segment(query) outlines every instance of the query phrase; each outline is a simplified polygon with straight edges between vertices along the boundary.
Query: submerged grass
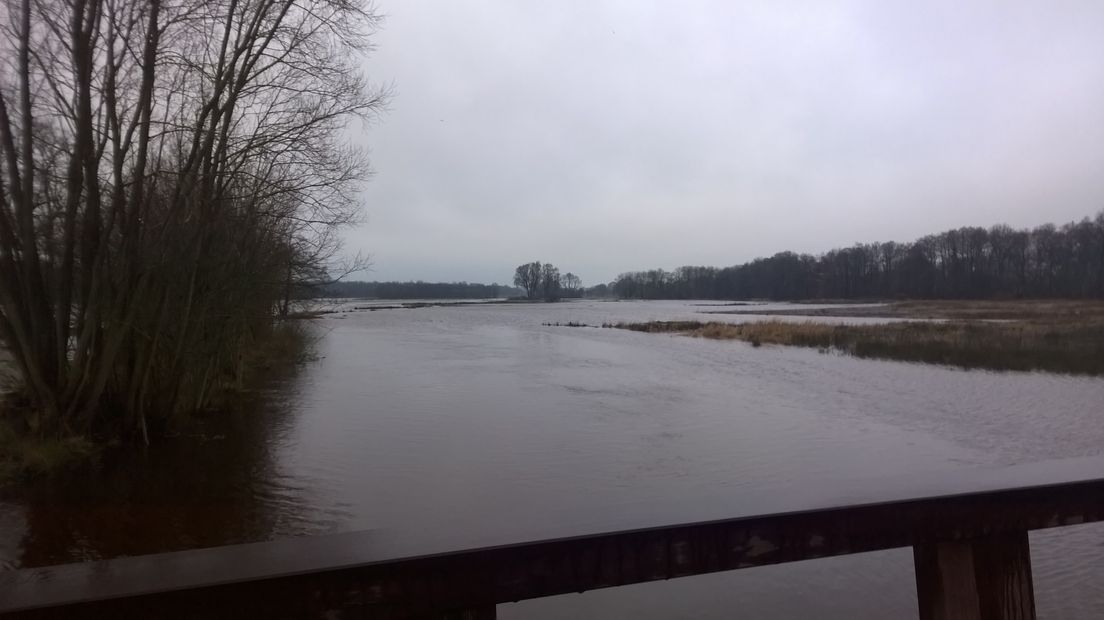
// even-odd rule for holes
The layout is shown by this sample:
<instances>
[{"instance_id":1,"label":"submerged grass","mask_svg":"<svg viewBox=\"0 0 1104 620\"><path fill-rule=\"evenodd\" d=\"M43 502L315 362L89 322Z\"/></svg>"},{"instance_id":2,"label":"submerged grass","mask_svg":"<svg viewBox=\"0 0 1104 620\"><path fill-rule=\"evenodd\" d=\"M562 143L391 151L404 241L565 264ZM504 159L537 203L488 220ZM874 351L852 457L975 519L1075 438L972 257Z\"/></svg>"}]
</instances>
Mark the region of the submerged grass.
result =
<instances>
[{"instance_id":1,"label":"submerged grass","mask_svg":"<svg viewBox=\"0 0 1104 620\"><path fill-rule=\"evenodd\" d=\"M818 348L823 351L836 351L862 358L886 359L996 370L1039 371L1088 375L1104 375L1104 323L1093 321L1083 323L1067 322L1044 323L1028 321L988 322L957 321L939 322L905 322L863 325L839 325L811 322L763 321L739 324L687 321L663 322L619 323L611 327L651 333L668 332L713 339L746 341L755 346L770 344Z\"/></svg>"},{"instance_id":2,"label":"submerged grass","mask_svg":"<svg viewBox=\"0 0 1104 620\"><path fill-rule=\"evenodd\" d=\"M18 415L31 405L22 397L12 374L4 375L6 353L0 348L0 490L39 478L52 476L96 460L112 442L105 442L96 437L72 435L42 437L30 432L16 420L25 420L27 415ZM225 413L234 410L241 400L255 397L252 393L270 378L294 373L298 366L316 360L314 349L315 336L304 321L283 321L275 324L242 357L237 372L238 381L223 386L212 396L206 408L194 412L193 419L174 420L175 425L185 427L206 415ZM181 429L167 426L162 434L172 435Z\"/></svg>"},{"instance_id":3,"label":"submerged grass","mask_svg":"<svg viewBox=\"0 0 1104 620\"><path fill-rule=\"evenodd\" d=\"M81 437L51 438L39 438L16 432L4 419L0 417L0 489L21 479L52 475L80 463L85 462L94 457L101 447L89 439Z\"/></svg>"}]
</instances>

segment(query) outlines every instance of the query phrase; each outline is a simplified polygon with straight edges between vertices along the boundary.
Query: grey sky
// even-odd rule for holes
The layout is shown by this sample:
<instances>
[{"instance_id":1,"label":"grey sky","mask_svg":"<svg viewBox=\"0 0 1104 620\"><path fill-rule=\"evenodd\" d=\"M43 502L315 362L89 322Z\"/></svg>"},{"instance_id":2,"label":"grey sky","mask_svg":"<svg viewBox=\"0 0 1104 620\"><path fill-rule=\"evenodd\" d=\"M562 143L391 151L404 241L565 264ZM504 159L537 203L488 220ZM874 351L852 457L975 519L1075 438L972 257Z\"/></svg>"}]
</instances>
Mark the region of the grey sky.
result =
<instances>
[{"instance_id":1,"label":"grey sky","mask_svg":"<svg viewBox=\"0 0 1104 620\"><path fill-rule=\"evenodd\" d=\"M360 279L508 281L517 263L548 260L592 284L610 280L621 271L692 264L729 265L788 249L814 253L860 241L904 240L956 226L1007 223L1017 227L1078 219L1104 208L1104 1L1089 1L734 2L379 0L378 7L387 17L365 69L374 81L394 83L396 94L388 114L355 138L370 147L376 175L364 193L367 223L347 235L347 249L371 253L375 268Z\"/></svg>"}]
</instances>

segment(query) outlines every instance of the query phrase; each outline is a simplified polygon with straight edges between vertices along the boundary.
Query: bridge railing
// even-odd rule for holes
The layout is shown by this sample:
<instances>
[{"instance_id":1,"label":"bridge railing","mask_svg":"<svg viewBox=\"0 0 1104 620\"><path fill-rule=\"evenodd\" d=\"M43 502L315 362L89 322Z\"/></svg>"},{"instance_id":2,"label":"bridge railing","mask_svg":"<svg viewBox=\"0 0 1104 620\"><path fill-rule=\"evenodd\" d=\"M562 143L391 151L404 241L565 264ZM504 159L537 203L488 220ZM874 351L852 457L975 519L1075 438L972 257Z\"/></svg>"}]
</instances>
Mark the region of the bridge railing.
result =
<instances>
[{"instance_id":1,"label":"bridge railing","mask_svg":"<svg viewBox=\"0 0 1104 620\"><path fill-rule=\"evenodd\" d=\"M920 617L924 620L950 618L1033 618L1035 614L1028 531L1104 520L1104 477L1104 460L1077 463L1078 479L1059 467L1060 482L1040 482L1037 468L1023 486L1000 485L979 491L808 509L440 553L411 555L370 533L339 534L0 572L0 615L7 617L103 617L182 618L241 617L494 618L496 604L625 585L839 555L906 547L913 547Z\"/></svg>"}]
</instances>

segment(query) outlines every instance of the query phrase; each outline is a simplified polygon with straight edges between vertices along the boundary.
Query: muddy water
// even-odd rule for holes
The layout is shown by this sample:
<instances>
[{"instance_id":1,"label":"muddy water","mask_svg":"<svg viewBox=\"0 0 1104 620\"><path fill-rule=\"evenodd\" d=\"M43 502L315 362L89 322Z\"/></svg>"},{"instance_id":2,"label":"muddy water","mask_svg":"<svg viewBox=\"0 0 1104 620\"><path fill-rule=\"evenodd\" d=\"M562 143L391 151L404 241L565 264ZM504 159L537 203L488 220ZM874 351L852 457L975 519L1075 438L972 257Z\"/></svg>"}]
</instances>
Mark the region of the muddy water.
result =
<instances>
[{"instance_id":1,"label":"muddy water","mask_svg":"<svg viewBox=\"0 0 1104 620\"><path fill-rule=\"evenodd\" d=\"M542 323L691 319L748 320L742 316L700 314L720 308L685 302L579 302L550 305L464 306L338 313L316 321L318 359L295 376L277 377L246 407L142 454L118 454L93 472L0 503L0 562L7 568L362 528L447 548L731 516L834 493L888 494L904 479L955 480L977 469L1104 453L1104 380L1028 373L995 373L856 359L812 351L602 329L554 327ZM916 616L911 553L903 550L799 563L500 606L502 617L583 617L728 618L738 611L751 617L883 618ZM1104 529L1088 525L1032 536L1039 612L1045 618L1097 617L1104 606Z\"/></svg>"}]
</instances>

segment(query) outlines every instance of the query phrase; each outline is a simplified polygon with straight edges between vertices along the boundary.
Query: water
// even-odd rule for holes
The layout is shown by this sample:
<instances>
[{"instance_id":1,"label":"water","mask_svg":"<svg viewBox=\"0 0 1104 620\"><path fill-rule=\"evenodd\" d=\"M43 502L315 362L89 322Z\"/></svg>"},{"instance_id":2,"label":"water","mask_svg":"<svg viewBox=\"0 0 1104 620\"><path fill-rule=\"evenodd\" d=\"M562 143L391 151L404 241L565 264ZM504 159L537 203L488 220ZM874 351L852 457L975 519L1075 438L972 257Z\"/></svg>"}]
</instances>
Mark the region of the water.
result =
<instances>
[{"instance_id":1,"label":"water","mask_svg":"<svg viewBox=\"0 0 1104 620\"><path fill-rule=\"evenodd\" d=\"M997 373L858 359L808 350L601 329L546 326L542 323L699 319L739 321L749 317L701 314L726 309L683 302L575 302L545 305L458 306L337 313L316 321L318 360L293 377L277 377L252 406L142 455L118 455L99 470L0 504L0 563L13 567L338 531L371 529L388 536L451 548L741 515L811 498L887 493L903 480L955 478L973 470L1104 452L1104 380L1029 373ZM753 617L883 618L916 616L911 551L896 550L683 579L500 606L502 618L557 617L728 618L737 610ZM1032 535L1038 608L1043 618L1096 617L1104 606L1104 528L1084 525Z\"/></svg>"}]
</instances>

